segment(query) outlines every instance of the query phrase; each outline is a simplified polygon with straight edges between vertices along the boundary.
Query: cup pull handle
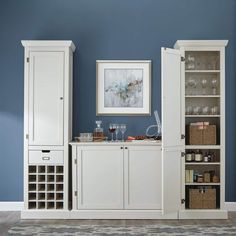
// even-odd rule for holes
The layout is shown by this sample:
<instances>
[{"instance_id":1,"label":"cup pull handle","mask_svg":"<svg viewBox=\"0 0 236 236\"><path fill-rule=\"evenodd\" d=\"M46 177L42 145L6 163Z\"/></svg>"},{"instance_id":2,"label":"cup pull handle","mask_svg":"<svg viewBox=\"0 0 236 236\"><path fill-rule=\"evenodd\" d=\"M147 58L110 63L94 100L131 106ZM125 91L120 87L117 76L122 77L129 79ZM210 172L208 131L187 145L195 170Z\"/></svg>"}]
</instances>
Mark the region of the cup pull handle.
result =
<instances>
[{"instance_id":1,"label":"cup pull handle","mask_svg":"<svg viewBox=\"0 0 236 236\"><path fill-rule=\"evenodd\" d=\"M50 150L42 150L42 153L50 153Z\"/></svg>"}]
</instances>

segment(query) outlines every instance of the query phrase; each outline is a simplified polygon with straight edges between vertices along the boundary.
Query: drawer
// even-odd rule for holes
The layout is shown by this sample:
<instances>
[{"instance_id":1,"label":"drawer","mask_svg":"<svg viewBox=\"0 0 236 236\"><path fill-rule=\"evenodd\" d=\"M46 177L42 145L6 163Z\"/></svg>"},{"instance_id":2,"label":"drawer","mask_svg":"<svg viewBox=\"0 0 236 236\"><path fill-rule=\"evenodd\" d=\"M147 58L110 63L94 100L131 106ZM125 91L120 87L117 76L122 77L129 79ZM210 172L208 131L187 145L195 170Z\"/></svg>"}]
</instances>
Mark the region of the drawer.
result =
<instances>
[{"instance_id":1,"label":"drawer","mask_svg":"<svg viewBox=\"0 0 236 236\"><path fill-rule=\"evenodd\" d=\"M63 164L63 151L53 150L33 150L29 151L29 164Z\"/></svg>"}]
</instances>

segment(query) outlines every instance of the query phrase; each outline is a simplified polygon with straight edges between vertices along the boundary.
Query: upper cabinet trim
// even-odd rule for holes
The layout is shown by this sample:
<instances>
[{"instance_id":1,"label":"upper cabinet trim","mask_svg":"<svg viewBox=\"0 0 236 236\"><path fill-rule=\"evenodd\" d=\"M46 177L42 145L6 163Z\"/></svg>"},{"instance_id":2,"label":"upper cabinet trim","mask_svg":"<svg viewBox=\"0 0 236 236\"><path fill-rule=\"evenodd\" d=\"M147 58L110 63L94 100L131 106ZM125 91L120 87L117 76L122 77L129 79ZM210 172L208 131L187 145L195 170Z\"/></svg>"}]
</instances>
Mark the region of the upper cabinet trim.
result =
<instances>
[{"instance_id":1,"label":"upper cabinet trim","mask_svg":"<svg viewBox=\"0 0 236 236\"><path fill-rule=\"evenodd\" d=\"M71 40L65 40L67 41L61 40L22 40L21 42L24 47L69 47L74 52L76 48L74 44Z\"/></svg>"},{"instance_id":2,"label":"upper cabinet trim","mask_svg":"<svg viewBox=\"0 0 236 236\"><path fill-rule=\"evenodd\" d=\"M227 46L228 42L228 40L178 40L173 47L178 49L182 47L202 47L204 45L205 48L207 46L212 47L223 47Z\"/></svg>"}]
</instances>

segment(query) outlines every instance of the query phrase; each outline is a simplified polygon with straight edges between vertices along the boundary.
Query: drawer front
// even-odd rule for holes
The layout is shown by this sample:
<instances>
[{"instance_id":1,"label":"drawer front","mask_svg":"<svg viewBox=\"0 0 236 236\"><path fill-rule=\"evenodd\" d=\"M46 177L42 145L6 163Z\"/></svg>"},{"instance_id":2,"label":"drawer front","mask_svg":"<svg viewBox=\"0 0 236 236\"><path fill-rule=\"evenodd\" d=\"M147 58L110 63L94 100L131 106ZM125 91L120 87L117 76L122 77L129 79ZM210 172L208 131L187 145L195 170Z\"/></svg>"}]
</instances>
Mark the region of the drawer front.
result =
<instances>
[{"instance_id":1,"label":"drawer front","mask_svg":"<svg viewBox=\"0 0 236 236\"><path fill-rule=\"evenodd\" d=\"M29 151L29 164L63 164L63 151L47 150L31 150L33 151Z\"/></svg>"}]
</instances>

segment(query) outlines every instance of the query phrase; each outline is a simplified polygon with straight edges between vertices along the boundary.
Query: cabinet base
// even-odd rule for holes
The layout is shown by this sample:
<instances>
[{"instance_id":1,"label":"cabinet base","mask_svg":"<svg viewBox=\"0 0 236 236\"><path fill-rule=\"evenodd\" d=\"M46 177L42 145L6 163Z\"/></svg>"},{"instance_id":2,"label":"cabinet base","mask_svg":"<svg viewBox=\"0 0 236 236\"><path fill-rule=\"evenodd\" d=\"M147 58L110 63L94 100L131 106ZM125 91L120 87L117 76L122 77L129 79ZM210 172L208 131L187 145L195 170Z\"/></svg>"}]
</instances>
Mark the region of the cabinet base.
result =
<instances>
[{"instance_id":1,"label":"cabinet base","mask_svg":"<svg viewBox=\"0 0 236 236\"><path fill-rule=\"evenodd\" d=\"M226 210L209 210L203 209L205 210L180 210L179 213L179 219L228 219L228 211Z\"/></svg>"},{"instance_id":2,"label":"cabinet base","mask_svg":"<svg viewBox=\"0 0 236 236\"><path fill-rule=\"evenodd\" d=\"M182 210L178 212L174 213L168 214L163 215L161 210L70 210L72 211L66 210L25 210L21 212L21 219L164 219L222 219L228 219L228 211L224 210Z\"/></svg>"},{"instance_id":3,"label":"cabinet base","mask_svg":"<svg viewBox=\"0 0 236 236\"><path fill-rule=\"evenodd\" d=\"M163 215L161 210L74 210L70 211L62 210L63 211L57 210L49 210L45 211L41 210L25 210L21 212L21 219L178 219L178 213L167 214Z\"/></svg>"}]
</instances>

